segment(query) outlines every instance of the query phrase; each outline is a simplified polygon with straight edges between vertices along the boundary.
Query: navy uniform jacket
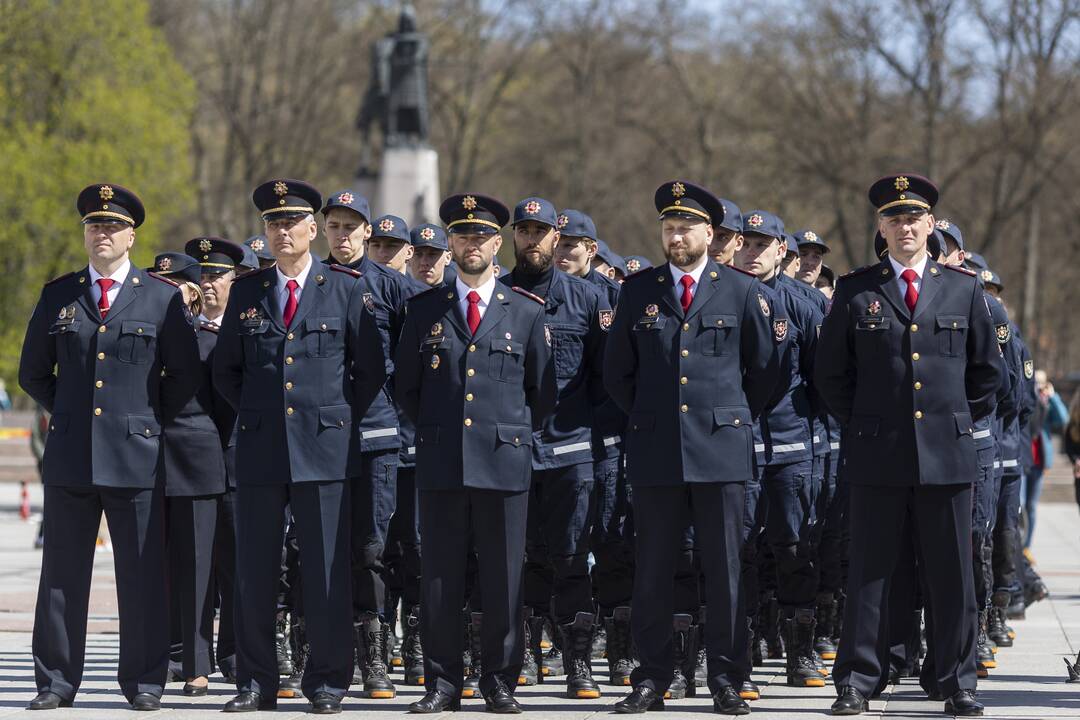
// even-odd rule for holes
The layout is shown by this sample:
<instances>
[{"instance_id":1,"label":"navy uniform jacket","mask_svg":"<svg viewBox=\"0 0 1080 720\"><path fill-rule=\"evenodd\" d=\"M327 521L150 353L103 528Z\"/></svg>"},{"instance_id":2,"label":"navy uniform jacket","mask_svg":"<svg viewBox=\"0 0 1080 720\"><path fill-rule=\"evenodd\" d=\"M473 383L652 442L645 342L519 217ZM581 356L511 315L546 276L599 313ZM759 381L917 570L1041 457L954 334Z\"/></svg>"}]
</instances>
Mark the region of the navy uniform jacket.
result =
<instances>
[{"instance_id":1,"label":"navy uniform jacket","mask_svg":"<svg viewBox=\"0 0 1080 720\"><path fill-rule=\"evenodd\" d=\"M208 323L201 323L197 334L200 360L200 383L195 395L173 419L165 423L163 430L165 489L167 496L204 496L224 493L228 487L223 438L217 422L217 414L224 413L222 420L235 419L235 412L214 389L212 374L212 355L217 339L216 328ZM232 428L230 422L227 430L231 433Z\"/></svg>"},{"instance_id":2,"label":"navy uniform jacket","mask_svg":"<svg viewBox=\"0 0 1080 720\"><path fill-rule=\"evenodd\" d=\"M1001 467L1013 474L1018 473L1025 448L1021 428L1027 420L1034 406L1028 389L1032 378L1027 376L1030 358L1029 352L1014 324L1009 322L1010 339L1003 351L1004 360L1009 369L1014 381L1009 402L1012 412L1004 412L999 415L999 432L998 436Z\"/></svg>"},{"instance_id":3,"label":"navy uniform jacket","mask_svg":"<svg viewBox=\"0 0 1080 720\"><path fill-rule=\"evenodd\" d=\"M414 466L416 453L415 440L415 425L398 405L396 405L399 425L401 446L399 454L399 466L408 467ZM403 275L409 298L431 289L428 285L407 275ZM393 377L390 382L393 383Z\"/></svg>"},{"instance_id":4,"label":"navy uniform jacket","mask_svg":"<svg viewBox=\"0 0 1080 720\"><path fill-rule=\"evenodd\" d=\"M810 303L817 311L819 326L829 309L829 299L818 289L806 283L789 277L781 273L777 280L785 289L792 290ZM833 442L830 438L829 420L825 411L818 402L819 414L812 418L812 427L813 457L821 457L830 453ZM812 328L813 332L817 333L819 328Z\"/></svg>"},{"instance_id":5,"label":"navy uniform jacket","mask_svg":"<svg viewBox=\"0 0 1080 720\"><path fill-rule=\"evenodd\" d=\"M497 283L475 337L471 336L454 286L439 286L412 298L397 350L395 381L399 406L417 423L416 487L425 490L473 488L518 492L528 489L531 479L533 430L538 429L554 408L557 392L551 351L545 339L544 308L534 301Z\"/></svg>"},{"instance_id":6,"label":"navy uniform jacket","mask_svg":"<svg viewBox=\"0 0 1080 720\"><path fill-rule=\"evenodd\" d=\"M592 284L554 268L547 294L544 298L544 320L551 343L559 397L556 406L539 431L534 434L533 451L533 467L538 470L560 468L593 460L594 408L602 404L606 396L603 386L603 353L607 329L612 319L612 310L604 297ZM512 271L498 280L506 287L517 285L516 272Z\"/></svg>"},{"instance_id":7,"label":"navy uniform jacket","mask_svg":"<svg viewBox=\"0 0 1080 720\"><path fill-rule=\"evenodd\" d=\"M826 434L818 418L818 403L813 386L813 371L819 328L823 318L818 309L803 295L778 279L773 285L776 298L773 327L775 341L783 344L780 350L780 377L777 389L782 395L777 403L767 409L760 419L764 460L769 465L782 465L810 459L815 455L814 432L819 434L818 446L825 444Z\"/></svg>"},{"instance_id":8,"label":"navy uniform jacket","mask_svg":"<svg viewBox=\"0 0 1080 720\"><path fill-rule=\"evenodd\" d=\"M996 401L995 410L992 415L976 421L973 435L981 466L996 462L1000 468L1001 452L1001 432L1004 426L1002 419L1014 416L1017 411L1015 387L1018 380L1017 370L1007 361L1006 356L1012 354L1011 339L1012 333L1006 310L998 300L984 291L983 297L994 325L999 347L998 363L1002 378L995 397Z\"/></svg>"},{"instance_id":9,"label":"navy uniform jacket","mask_svg":"<svg viewBox=\"0 0 1080 720\"><path fill-rule=\"evenodd\" d=\"M397 411L394 406L390 379L393 374L393 356L405 315L405 301L410 294L404 275L371 261L366 255L359 260L346 266L360 273L358 280L364 305L373 315L381 335L385 356L387 384L371 403L358 426L360 451L365 453L400 449L401 442ZM335 262L330 257L322 262L326 265L331 265Z\"/></svg>"},{"instance_id":10,"label":"navy uniform jacket","mask_svg":"<svg viewBox=\"0 0 1080 720\"><path fill-rule=\"evenodd\" d=\"M151 488L161 482L161 424L177 415L196 390L200 377L199 353L195 335L176 283L132 266L103 323L92 294L89 267L47 283L31 318L23 344L19 372L20 386L52 415L43 461L43 481L46 485Z\"/></svg>"},{"instance_id":11,"label":"navy uniform jacket","mask_svg":"<svg viewBox=\"0 0 1080 720\"><path fill-rule=\"evenodd\" d=\"M605 353L604 380L612 399L630 416L626 437L627 477L633 485L679 485L686 482L745 482L752 478L753 422L773 396L778 377L778 360L773 333L772 312L762 285L751 275L707 260L687 316L683 314L668 264L638 272L626 279Z\"/></svg>"},{"instance_id":12,"label":"navy uniform jacket","mask_svg":"<svg viewBox=\"0 0 1080 720\"><path fill-rule=\"evenodd\" d=\"M364 303L362 287L354 271L338 266L321 265L312 255L312 263L289 331L284 328L278 300L277 276L274 266L250 273L234 281L214 355L214 385L238 412L236 451L237 481L240 486L340 480L359 474L355 448L358 422L387 379L382 337Z\"/></svg>"},{"instance_id":13,"label":"navy uniform jacket","mask_svg":"<svg viewBox=\"0 0 1080 720\"><path fill-rule=\"evenodd\" d=\"M903 486L972 483L979 472L973 432L974 422L993 411L996 392L1001 381L994 329L975 276L967 271L927 261L913 318L902 298L891 264L887 261L843 275L821 330L815 372L817 390L830 410L844 426L845 477L855 484Z\"/></svg>"},{"instance_id":14,"label":"navy uniform jacket","mask_svg":"<svg viewBox=\"0 0 1080 720\"><path fill-rule=\"evenodd\" d=\"M622 447L622 439L626 427L627 417L607 393L605 387L603 402L594 409L594 423L593 434L594 460L598 461L618 457ZM617 311L617 307L621 284L593 269L583 278L599 289L607 298L610 308Z\"/></svg>"}]
</instances>

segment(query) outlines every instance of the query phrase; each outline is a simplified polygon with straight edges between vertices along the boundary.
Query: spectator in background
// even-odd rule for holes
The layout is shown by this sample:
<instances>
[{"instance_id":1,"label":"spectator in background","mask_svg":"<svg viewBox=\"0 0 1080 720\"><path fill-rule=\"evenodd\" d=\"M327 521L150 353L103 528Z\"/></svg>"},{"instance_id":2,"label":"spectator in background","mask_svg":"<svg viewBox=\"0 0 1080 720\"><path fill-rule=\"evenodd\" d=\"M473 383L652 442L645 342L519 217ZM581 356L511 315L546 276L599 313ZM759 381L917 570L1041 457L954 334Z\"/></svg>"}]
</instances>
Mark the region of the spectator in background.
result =
<instances>
[{"instance_id":1,"label":"spectator in background","mask_svg":"<svg viewBox=\"0 0 1080 720\"><path fill-rule=\"evenodd\" d=\"M1080 389L1077 389L1074 393L1069 406L1068 421L1064 433L1063 449L1072 464L1077 505L1080 506Z\"/></svg>"},{"instance_id":2,"label":"spectator in background","mask_svg":"<svg viewBox=\"0 0 1080 720\"><path fill-rule=\"evenodd\" d=\"M1054 449L1051 437L1051 432L1060 432L1068 421L1069 415L1062 399L1057 393L1044 370L1036 370L1035 375L1037 394L1037 403L1030 422L1033 433L1032 442L1032 450L1033 462L1029 473L1024 476L1024 483L1021 493L1026 522L1024 541L1024 548L1030 548L1034 531L1037 506L1041 492L1042 474L1053 465Z\"/></svg>"}]
</instances>

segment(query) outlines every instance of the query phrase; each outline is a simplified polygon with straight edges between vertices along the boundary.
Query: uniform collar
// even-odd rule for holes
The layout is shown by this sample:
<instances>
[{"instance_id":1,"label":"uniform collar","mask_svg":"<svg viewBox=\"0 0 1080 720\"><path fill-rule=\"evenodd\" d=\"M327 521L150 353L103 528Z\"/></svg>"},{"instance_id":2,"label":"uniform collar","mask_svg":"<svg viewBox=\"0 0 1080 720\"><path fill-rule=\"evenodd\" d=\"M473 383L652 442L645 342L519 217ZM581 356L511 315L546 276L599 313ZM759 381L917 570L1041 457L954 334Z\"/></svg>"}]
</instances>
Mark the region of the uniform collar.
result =
<instances>
[{"instance_id":1,"label":"uniform collar","mask_svg":"<svg viewBox=\"0 0 1080 720\"><path fill-rule=\"evenodd\" d=\"M916 272L918 280L921 280L925 272L927 263L929 258L928 254L924 254L922 258L916 265L911 268ZM908 268L902 265L889 254L888 259L897 278L900 278L903 272Z\"/></svg>"},{"instance_id":2,"label":"uniform collar","mask_svg":"<svg viewBox=\"0 0 1080 720\"><path fill-rule=\"evenodd\" d=\"M278 288L285 288L289 280L295 280L302 292L305 283L309 275L313 263L309 252L306 257L306 265L295 278L290 278L284 275L281 270L279 265L275 265L275 272L278 277Z\"/></svg>"},{"instance_id":3,"label":"uniform collar","mask_svg":"<svg viewBox=\"0 0 1080 720\"><path fill-rule=\"evenodd\" d=\"M466 297L469 292L475 291L480 297L480 301L485 307L490 304L491 297L494 291L495 287L497 281L493 274L485 283L476 288L471 288L464 283L459 276L455 277L455 283L458 296L461 301L465 301Z\"/></svg>"},{"instance_id":4,"label":"uniform collar","mask_svg":"<svg viewBox=\"0 0 1080 720\"><path fill-rule=\"evenodd\" d=\"M125 259L124 263L107 278L113 280L116 286L122 285L126 279L131 269L131 264L129 259ZM98 280L107 277L102 275L96 270L92 264L89 264L89 274L91 284L96 284Z\"/></svg>"},{"instance_id":5,"label":"uniform collar","mask_svg":"<svg viewBox=\"0 0 1080 720\"><path fill-rule=\"evenodd\" d=\"M703 254L697 266L688 272L682 270L678 268L671 263L668 263L674 285L677 289L681 282L681 278L685 275L689 275L692 279L695 285L699 283L702 274L708 262L708 258L707 254Z\"/></svg>"}]
</instances>

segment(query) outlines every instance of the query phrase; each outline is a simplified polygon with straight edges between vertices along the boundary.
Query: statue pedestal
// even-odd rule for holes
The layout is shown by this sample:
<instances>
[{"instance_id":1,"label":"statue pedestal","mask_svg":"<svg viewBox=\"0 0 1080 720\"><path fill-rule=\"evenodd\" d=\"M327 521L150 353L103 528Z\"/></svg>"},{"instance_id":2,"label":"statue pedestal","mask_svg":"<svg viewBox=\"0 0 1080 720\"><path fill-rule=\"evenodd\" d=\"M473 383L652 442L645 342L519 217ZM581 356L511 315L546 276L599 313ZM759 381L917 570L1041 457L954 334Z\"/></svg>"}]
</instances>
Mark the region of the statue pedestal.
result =
<instances>
[{"instance_id":1,"label":"statue pedestal","mask_svg":"<svg viewBox=\"0 0 1080 720\"><path fill-rule=\"evenodd\" d=\"M438 213L440 198L439 192L438 155L433 148L426 146L411 147L391 147L384 150L381 163L381 169L376 185L375 192L367 196L373 200L372 212L375 216L393 214L405 219L410 227L427 222L439 223Z\"/></svg>"}]
</instances>

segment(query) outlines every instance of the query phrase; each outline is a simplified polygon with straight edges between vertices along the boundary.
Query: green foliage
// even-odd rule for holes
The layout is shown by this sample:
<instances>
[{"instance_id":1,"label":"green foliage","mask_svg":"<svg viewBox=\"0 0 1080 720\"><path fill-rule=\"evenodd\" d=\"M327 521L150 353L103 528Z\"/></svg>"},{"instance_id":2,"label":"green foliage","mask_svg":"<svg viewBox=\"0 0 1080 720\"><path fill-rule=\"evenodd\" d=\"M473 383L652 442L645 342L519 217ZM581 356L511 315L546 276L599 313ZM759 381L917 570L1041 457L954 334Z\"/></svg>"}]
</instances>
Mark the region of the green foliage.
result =
<instances>
[{"instance_id":1,"label":"green foliage","mask_svg":"<svg viewBox=\"0 0 1080 720\"><path fill-rule=\"evenodd\" d=\"M194 82L177 62L159 30L152 26L144 0L0 0L0 154L6 170L0 184L0 273L0 373L12 386L26 323L44 281L86 265L75 199L82 186L97 182L113 182L133 189L147 206L147 222L137 230L133 262L148 266L171 222L191 206L193 198L189 127L196 96Z\"/></svg>"}]
</instances>

